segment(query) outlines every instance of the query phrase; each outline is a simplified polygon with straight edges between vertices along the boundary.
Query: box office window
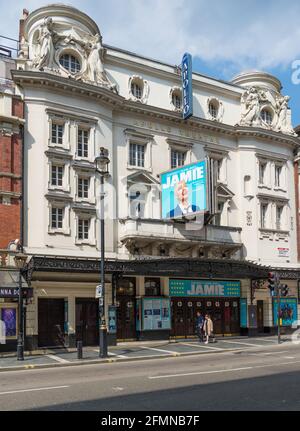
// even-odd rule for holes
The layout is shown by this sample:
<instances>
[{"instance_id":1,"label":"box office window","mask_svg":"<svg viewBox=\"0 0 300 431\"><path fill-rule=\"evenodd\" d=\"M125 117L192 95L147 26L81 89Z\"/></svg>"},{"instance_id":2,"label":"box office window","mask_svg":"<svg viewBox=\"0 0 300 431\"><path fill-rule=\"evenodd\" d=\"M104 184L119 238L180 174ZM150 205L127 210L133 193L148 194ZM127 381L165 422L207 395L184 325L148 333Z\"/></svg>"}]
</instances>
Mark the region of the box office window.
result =
<instances>
[{"instance_id":1,"label":"box office window","mask_svg":"<svg viewBox=\"0 0 300 431\"><path fill-rule=\"evenodd\" d=\"M117 296L135 296L136 290L136 282L135 278L123 278L118 281L117 294Z\"/></svg>"},{"instance_id":2,"label":"box office window","mask_svg":"<svg viewBox=\"0 0 300 431\"><path fill-rule=\"evenodd\" d=\"M160 279L158 278L145 278L145 284L144 282L145 292L145 296L160 296L161 294L161 290Z\"/></svg>"}]
</instances>

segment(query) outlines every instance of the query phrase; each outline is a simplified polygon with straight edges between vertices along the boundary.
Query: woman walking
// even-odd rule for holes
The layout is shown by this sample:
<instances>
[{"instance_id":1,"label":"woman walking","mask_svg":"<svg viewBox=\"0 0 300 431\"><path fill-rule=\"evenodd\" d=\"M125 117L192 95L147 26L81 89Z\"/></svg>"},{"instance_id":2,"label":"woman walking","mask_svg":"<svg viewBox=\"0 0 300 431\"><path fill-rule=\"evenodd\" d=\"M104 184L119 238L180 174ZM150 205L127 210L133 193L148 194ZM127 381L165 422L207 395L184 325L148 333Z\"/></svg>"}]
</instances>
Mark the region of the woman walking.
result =
<instances>
[{"instance_id":1,"label":"woman walking","mask_svg":"<svg viewBox=\"0 0 300 431\"><path fill-rule=\"evenodd\" d=\"M213 323L210 317L210 315L206 314L205 317L204 325L203 327L205 338L206 339L205 344L208 344L209 340L209 337L213 335Z\"/></svg>"}]
</instances>

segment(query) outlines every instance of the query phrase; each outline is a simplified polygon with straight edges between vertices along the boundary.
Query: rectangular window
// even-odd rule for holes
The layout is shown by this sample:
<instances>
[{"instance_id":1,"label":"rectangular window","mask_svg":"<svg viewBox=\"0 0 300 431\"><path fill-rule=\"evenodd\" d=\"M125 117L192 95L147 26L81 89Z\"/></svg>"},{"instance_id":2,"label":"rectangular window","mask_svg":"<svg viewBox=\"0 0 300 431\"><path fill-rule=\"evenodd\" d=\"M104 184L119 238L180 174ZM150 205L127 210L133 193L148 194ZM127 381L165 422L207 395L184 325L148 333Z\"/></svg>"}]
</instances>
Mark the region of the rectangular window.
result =
<instances>
[{"instance_id":1,"label":"rectangular window","mask_svg":"<svg viewBox=\"0 0 300 431\"><path fill-rule=\"evenodd\" d=\"M267 167L266 163L264 163L260 162L259 165L259 184L265 184L265 183L266 177L265 179L266 173L266 165Z\"/></svg>"},{"instance_id":2,"label":"rectangular window","mask_svg":"<svg viewBox=\"0 0 300 431\"><path fill-rule=\"evenodd\" d=\"M52 207L51 210L51 228L54 229L62 229L63 227L63 221L64 209L62 208Z\"/></svg>"},{"instance_id":3,"label":"rectangular window","mask_svg":"<svg viewBox=\"0 0 300 431\"><path fill-rule=\"evenodd\" d=\"M51 185L54 186L62 186L63 184L63 172L64 168L63 166L53 165L52 164L51 173Z\"/></svg>"},{"instance_id":4,"label":"rectangular window","mask_svg":"<svg viewBox=\"0 0 300 431\"><path fill-rule=\"evenodd\" d=\"M77 146L77 152L79 157L89 158L88 157L88 147L89 135L89 131L85 129L78 129Z\"/></svg>"},{"instance_id":5,"label":"rectangular window","mask_svg":"<svg viewBox=\"0 0 300 431\"><path fill-rule=\"evenodd\" d=\"M281 185L281 180L282 166L276 165L275 166L275 187L280 187Z\"/></svg>"},{"instance_id":6,"label":"rectangular window","mask_svg":"<svg viewBox=\"0 0 300 431\"><path fill-rule=\"evenodd\" d=\"M186 153L184 152L179 151L175 150L171 150L171 169L173 169L184 165L185 161Z\"/></svg>"},{"instance_id":7,"label":"rectangular window","mask_svg":"<svg viewBox=\"0 0 300 431\"><path fill-rule=\"evenodd\" d=\"M222 164L223 160L222 159L218 159L217 162L217 180L220 180L221 178L221 172Z\"/></svg>"},{"instance_id":8,"label":"rectangular window","mask_svg":"<svg viewBox=\"0 0 300 431\"><path fill-rule=\"evenodd\" d=\"M277 230L281 230L282 228L282 220L283 208L284 207L276 205L276 228Z\"/></svg>"},{"instance_id":9,"label":"rectangular window","mask_svg":"<svg viewBox=\"0 0 300 431\"><path fill-rule=\"evenodd\" d=\"M145 278L145 284L144 282L145 292L145 296L160 296L161 294L160 278Z\"/></svg>"},{"instance_id":10,"label":"rectangular window","mask_svg":"<svg viewBox=\"0 0 300 431\"><path fill-rule=\"evenodd\" d=\"M267 227L267 215L268 205L266 204L261 204L261 227L262 229Z\"/></svg>"},{"instance_id":11,"label":"rectangular window","mask_svg":"<svg viewBox=\"0 0 300 431\"><path fill-rule=\"evenodd\" d=\"M56 144L61 145L63 144L63 135L64 127L62 124L58 124L52 123L52 131L51 140L52 144Z\"/></svg>"},{"instance_id":12,"label":"rectangular window","mask_svg":"<svg viewBox=\"0 0 300 431\"><path fill-rule=\"evenodd\" d=\"M138 144L130 143L130 148L129 161L130 165L133 166L144 167L145 151L145 146L143 145Z\"/></svg>"},{"instance_id":13,"label":"rectangular window","mask_svg":"<svg viewBox=\"0 0 300 431\"><path fill-rule=\"evenodd\" d=\"M78 222L78 239L81 240L88 240L89 238L89 230L90 220L84 219L79 219Z\"/></svg>"},{"instance_id":14,"label":"rectangular window","mask_svg":"<svg viewBox=\"0 0 300 431\"><path fill-rule=\"evenodd\" d=\"M86 200L89 196L89 178L80 178L79 176L78 181L78 197L81 198L86 198Z\"/></svg>"}]
</instances>

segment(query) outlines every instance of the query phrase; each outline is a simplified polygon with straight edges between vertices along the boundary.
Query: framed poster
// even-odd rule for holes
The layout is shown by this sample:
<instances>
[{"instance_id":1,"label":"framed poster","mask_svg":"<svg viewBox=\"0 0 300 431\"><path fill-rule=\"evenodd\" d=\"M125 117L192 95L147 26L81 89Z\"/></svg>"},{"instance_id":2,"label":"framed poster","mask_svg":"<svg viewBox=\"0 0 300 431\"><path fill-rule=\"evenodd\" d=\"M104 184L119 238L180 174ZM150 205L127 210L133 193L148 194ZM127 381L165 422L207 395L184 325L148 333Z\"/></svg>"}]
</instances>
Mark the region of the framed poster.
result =
<instances>
[{"instance_id":1,"label":"framed poster","mask_svg":"<svg viewBox=\"0 0 300 431\"><path fill-rule=\"evenodd\" d=\"M240 324L241 328L247 328L247 298L241 298L240 301Z\"/></svg>"},{"instance_id":2,"label":"framed poster","mask_svg":"<svg viewBox=\"0 0 300 431\"><path fill-rule=\"evenodd\" d=\"M117 326L116 319L117 321L116 312L116 306L112 305L109 305L108 310L108 324L109 322L108 329L110 334L116 334L117 330Z\"/></svg>"},{"instance_id":3,"label":"framed poster","mask_svg":"<svg viewBox=\"0 0 300 431\"><path fill-rule=\"evenodd\" d=\"M297 299L295 298L281 298L280 301L280 321L281 319L280 325L283 326L292 326L295 320L297 323L298 317L298 306ZM278 303L277 299L273 299L273 318L274 326L278 326L278 309L277 305Z\"/></svg>"},{"instance_id":4,"label":"framed poster","mask_svg":"<svg viewBox=\"0 0 300 431\"><path fill-rule=\"evenodd\" d=\"M17 310L16 308L12 308L6 307L8 308L1 308L0 310L1 316L0 314L1 319L5 326L5 335L8 339L10 337L15 338L17 335Z\"/></svg>"}]
</instances>

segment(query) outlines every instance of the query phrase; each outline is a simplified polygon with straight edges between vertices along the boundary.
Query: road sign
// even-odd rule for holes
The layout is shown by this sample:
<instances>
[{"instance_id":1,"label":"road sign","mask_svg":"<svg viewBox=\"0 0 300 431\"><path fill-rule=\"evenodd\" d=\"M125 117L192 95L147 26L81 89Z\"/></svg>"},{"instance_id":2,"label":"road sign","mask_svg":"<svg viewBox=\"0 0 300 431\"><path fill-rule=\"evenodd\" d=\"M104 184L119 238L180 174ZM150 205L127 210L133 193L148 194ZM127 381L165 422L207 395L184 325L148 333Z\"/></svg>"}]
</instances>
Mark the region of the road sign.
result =
<instances>
[{"instance_id":1,"label":"road sign","mask_svg":"<svg viewBox=\"0 0 300 431\"><path fill-rule=\"evenodd\" d=\"M102 298L103 296L103 290L102 285L97 285L96 288L96 298Z\"/></svg>"}]
</instances>

